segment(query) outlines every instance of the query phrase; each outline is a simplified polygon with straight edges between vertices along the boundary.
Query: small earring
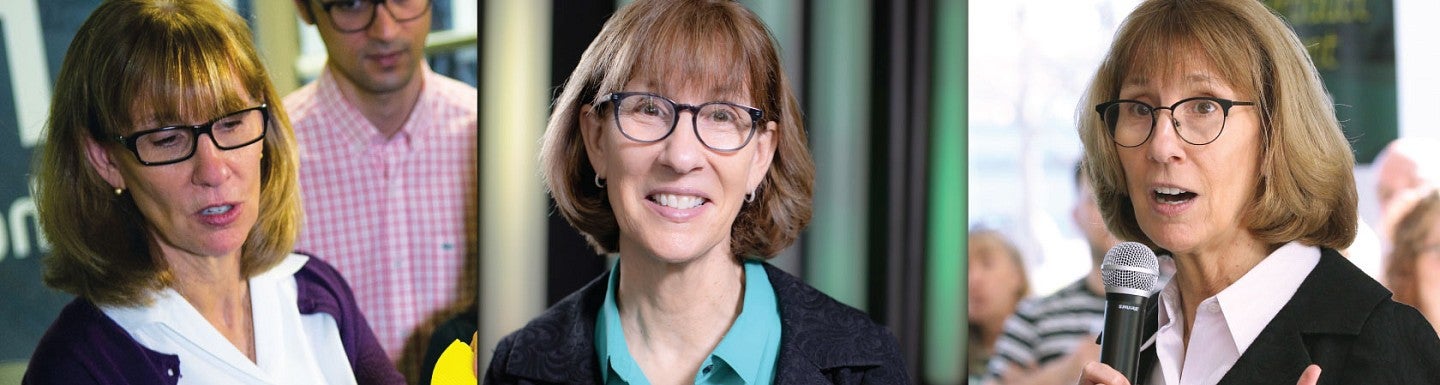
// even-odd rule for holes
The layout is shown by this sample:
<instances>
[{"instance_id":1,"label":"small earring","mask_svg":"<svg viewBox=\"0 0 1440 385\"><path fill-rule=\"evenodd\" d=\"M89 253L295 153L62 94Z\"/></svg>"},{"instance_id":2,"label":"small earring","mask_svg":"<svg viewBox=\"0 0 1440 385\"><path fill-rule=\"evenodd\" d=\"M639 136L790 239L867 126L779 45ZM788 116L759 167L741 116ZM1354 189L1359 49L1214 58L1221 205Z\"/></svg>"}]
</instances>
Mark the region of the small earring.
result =
<instances>
[{"instance_id":1,"label":"small earring","mask_svg":"<svg viewBox=\"0 0 1440 385\"><path fill-rule=\"evenodd\" d=\"M114 195L117 196L121 196L124 192L125 189L123 188L115 188L113 191Z\"/></svg>"},{"instance_id":2,"label":"small earring","mask_svg":"<svg viewBox=\"0 0 1440 385\"><path fill-rule=\"evenodd\" d=\"M745 201L747 203L751 203L754 201L756 194L753 190L752 192L746 194Z\"/></svg>"},{"instance_id":3,"label":"small earring","mask_svg":"<svg viewBox=\"0 0 1440 385\"><path fill-rule=\"evenodd\" d=\"M604 189L605 187L604 183L604 179L602 178L597 174L595 175L594 184L599 188Z\"/></svg>"}]
</instances>

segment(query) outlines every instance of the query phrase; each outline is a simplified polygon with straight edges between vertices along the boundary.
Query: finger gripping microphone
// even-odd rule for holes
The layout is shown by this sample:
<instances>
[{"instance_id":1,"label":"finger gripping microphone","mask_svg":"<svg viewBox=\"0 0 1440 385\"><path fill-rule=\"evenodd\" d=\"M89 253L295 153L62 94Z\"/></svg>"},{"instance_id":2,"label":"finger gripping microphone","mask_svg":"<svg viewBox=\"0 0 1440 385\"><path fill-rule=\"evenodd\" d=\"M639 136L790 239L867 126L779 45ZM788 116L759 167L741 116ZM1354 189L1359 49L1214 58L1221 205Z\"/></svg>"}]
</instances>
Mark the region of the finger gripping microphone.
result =
<instances>
[{"instance_id":1,"label":"finger gripping microphone","mask_svg":"<svg viewBox=\"0 0 1440 385\"><path fill-rule=\"evenodd\" d=\"M1106 253L1101 266L1101 272L1106 291L1106 302L1104 328L1101 340L1101 361L1123 374L1131 383L1135 383L1146 300L1154 290L1159 273L1157 256L1147 247L1137 242L1122 242Z\"/></svg>"}]
</instances>

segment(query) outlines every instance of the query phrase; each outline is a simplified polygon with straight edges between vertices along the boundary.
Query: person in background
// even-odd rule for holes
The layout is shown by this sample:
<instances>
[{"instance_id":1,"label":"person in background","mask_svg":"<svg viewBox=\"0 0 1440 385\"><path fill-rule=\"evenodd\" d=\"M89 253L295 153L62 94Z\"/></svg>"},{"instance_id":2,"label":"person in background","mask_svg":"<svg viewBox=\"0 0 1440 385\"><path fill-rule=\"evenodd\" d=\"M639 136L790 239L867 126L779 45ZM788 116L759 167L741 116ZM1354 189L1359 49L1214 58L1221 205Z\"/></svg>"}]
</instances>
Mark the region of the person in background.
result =
<instances>
[{"instance_id":1,"label":"person in background","mask_svg":"<svg viewBox=\"0 0 1440 385\"><path fill-rule=\"evenodd\" d=\"M1085 175L1083 163L1077 163L1074 174L1077 198L1072 209L1072 219L1083 235L1087 244L1091 268L1085 276L1049 296L1023 302L1014 316L1009 319L988 366L993 382L1009 385L1026 384L1074 384L1083 364L1100 358L1098 346L1093 343L1103 326L1105 306L1105 289L1100 270L1105 254L1119 242L1106 228L1089 181Z\"/></svg>"},{"instance_id":2,"label":"person in background","mask_svg":"<svg viewBox=\"0 0 1440 385\"><path fill-rule=\"evenodd\" d=\"M1440 337L1416 310L1392 300L1389 291L1338 253L1355 239L1358 214L1353 152L1335 116L1333 105L1303 44L1286 22L1261 2L1250 0L1150 0L1142 2L1122 23L1082 102L1096 112L1078 116L1088 173L1107 226L1118 239L1136 241L1158 251L1161 276L1172 277L1146 305L1141 337L1142 345L1134 382L1149 384L1422 384L1440 377ZM1108 365L1092 361L1084 367L1080 384L1126 385L1131 381Z\"/></svg>"},{"instance_id":3,"label":"person in background","mask_svg":"<svg viewBox=\"0 0 1440 385\"><path fill-rule=\"evenodd\" d=\"M1422 193L1429 188L1440 187L1440 144L1440 140L1429 138L1399 138L1388 144L1376 158L1374 165L1377 181L1376 190L1381 216L1377 231L1386 236L1382 241L1382 251L1388 254L1393 243L1389 235L1396 233L1395 224L1406 211L1405 205L1397 205L1396 202L1407 201L1412 204L1416 194Z\"/></svg>"},{"instance_id":4,"label":"person in background","mask_svg":"<svg viewBox=\"0 0 1440 385\"><path fill-rule=\"evenodd\" d=\"M619 253L616 265L497 344L483 382L487 384L647 384L909 384L894 335L859 310L844 305L765 261L793 243L811 218L814 171L797 99L782 68L777 45L761 20L737 1L724 0L635 0L613 14L585 52L556 100L541 146L541 173L560 213L601 253Z\"/></svg>"},{"instance_id":5,"label":"person in background","mask_svg":"<svg viewBox=\"0 0 1440 385\"><path fill-rule=\"evenodd\" d=\"M294 0L301 20L315 27L325 45L327 62L317 79L285 97L300 148L302 198L308 218L297 247L331 263L354 284L361 308L370 317L384 349L412 381L419 377L418 362L433 327L475 301L478 255L477 124L478 94L475 88L431 71L425 59L425 44L432 18L431 0L382 1L364 0L351 2Z\"/></svg>"},{"instance_id":6,"label":"person in background","mask_svg":"<svg viewBox=\"0 0 1440 385\"><path fill-rule=\"evenodd\" d=\"M1014 313L1019 302L1029 294L1029 285L1023 259L1018 249L998 231L984 228L972 228L968 235L968 290L967 310L968 320L968 352L967 375L970 383L978 383L986 372L985 365L994 352L996 343L1006 319Z\"/></svg>"},{"instance_id":7,"label":"person in background","mask_svg":"<svg viewBox=\"0 0 1440 385\"><path fill-rule=\"evenodd\" d=\"M60 314L35 348L23 384L398 384L404 381L381 349L344 278L322 260L290 252L303 218L298 197L296 148L287 116L253 45L251 30L234 11L213 0L112 0L101 3L77 31L58 74L45 140L34 164L39 222L53 248L44 261L44 281L50 286L77 296Z\"/></svg>"},{"instance_id":8,"label":"person in background","mask_svg":"<svg viewBox=\"0 0 1440 385\"><path fill-rule=\"evenodd\" d=\"M1407 202L1397 202L1397 208L1406 209L1397 221L1393 235L1394 244L1386 271L1387 281L1396 301L1413 306L1440 332L1440 191L1430 187L1424 194L1416 194Z\"/></svg>"}]
</instances>

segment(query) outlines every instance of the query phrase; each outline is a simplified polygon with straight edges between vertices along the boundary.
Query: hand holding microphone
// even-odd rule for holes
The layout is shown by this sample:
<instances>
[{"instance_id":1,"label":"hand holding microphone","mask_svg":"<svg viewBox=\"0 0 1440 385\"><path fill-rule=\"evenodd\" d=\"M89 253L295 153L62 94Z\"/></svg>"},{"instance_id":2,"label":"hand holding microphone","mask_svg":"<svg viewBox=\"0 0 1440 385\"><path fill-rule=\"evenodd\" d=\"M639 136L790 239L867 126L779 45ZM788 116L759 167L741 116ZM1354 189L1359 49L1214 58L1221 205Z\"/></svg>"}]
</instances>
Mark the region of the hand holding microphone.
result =
<instances>
[{"instance_id":1,"label":"hand holding microphone","mask_svg":"<svg viewBox=\"0 0 1440 385\"><path fill-rule=\"evenodd\" d=\"M1124 242L1117 245L1106 254L1101 266L1102 278L1106 288L1106 306L1104 330L1101 339L1101 365L1093 362L1082 369L1080 385L1124 385L1133 384L1137 378L1137 368L1144 320L1145 302L1155 290L1159 274L1157 258L1152 250L1141 244L1133 242ZM1316 365L1309 365L1297 381L1297 385L1315 385L1322 369Z\"/></svg>"}]
</instances>

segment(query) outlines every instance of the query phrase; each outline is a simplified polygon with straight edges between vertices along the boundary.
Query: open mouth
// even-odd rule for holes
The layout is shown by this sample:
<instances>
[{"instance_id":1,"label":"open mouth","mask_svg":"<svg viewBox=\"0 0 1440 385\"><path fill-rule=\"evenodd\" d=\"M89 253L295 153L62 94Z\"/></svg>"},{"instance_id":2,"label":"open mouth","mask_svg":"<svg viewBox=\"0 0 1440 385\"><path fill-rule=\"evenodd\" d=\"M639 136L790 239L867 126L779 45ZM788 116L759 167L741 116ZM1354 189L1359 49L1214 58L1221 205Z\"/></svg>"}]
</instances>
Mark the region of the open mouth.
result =
<instances>
[{"instance_id":1,"label":"open mouth","mask_svg":"<svg viewBox=\"0 0 1440 385\"><path fill-rule=\"evenodd\" d=\"M235 207L232 205L220 205L218 206L214 206L208 207L200 211L200 215L220 215L226 213Z\"/></svg>"},{"instance_id":2,"label":"open mouth","mask_svg":"<svg viewBox=\"0 0 1440 385\"><path fill-rule=\"evenodd\" d=\"M1163 204L1179 204L1187 202L1195 198L1198 194L1178 188L1170 187L1160 187L1152 190L1152 194L1157 201Z\"/></svg>"},{"instance_id":3,"label":"open mouth","mask_svg":"<svg viewBox=\"0 0 1440 385\"><path fill-rule=\"evenodd\" d=\"M695 208L704 204L709 201L702 197L686 195L666 194L656 194L645 197L650 201L666 207L683 210Z\"/></svg>"}]
</instances>

